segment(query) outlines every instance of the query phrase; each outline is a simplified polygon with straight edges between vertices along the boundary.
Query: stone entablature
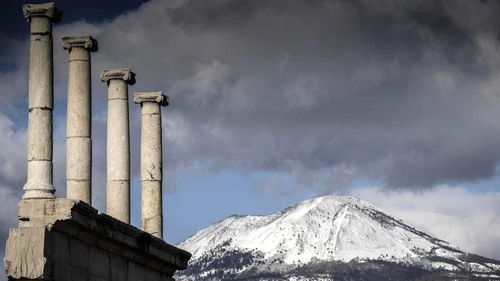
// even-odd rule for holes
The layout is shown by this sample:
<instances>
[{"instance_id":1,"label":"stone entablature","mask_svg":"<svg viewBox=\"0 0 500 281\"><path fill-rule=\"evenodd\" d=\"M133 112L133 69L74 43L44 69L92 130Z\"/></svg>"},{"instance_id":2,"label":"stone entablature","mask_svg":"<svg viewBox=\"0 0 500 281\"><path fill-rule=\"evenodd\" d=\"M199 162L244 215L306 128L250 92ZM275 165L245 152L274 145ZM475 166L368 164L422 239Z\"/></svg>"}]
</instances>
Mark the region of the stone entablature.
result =
<instances>
[{"instance_id":1,"label":"stone entablature","mask_svg":"<svg viewBox=\"0 0 500 281\"><path fill-rule=\"evenodd\" d=\"M173 280L172 276L175 271L185 269L191 256L188 252L175 247L154 236L104 214L100 214L92 207L82 202L61 198L55 199L21 200L19 204L19 228L11 229L7 243L5 261L5 269L8 277L14 279L22 278L61 281L80 280L124 281Z\"/></svg>"},{"instance_id":2,"label":"stone entablature","mask_svg":"<svg viewBox=\"0 0 500 281\"><path fill-rule=\"evenodd\" d=\"M90 36L79 36L77 37L64 37L62 38L63 42L63 49L70 50L73 48L83 48L88 50L91 52L96 52L98 49L98 45L96 40Z\"/></svg>"},{"instance_id":3,"label":"stone entablature","mask_svg":"<svg viewBox=\"0 0 500 281\"><path fill-rule=\"evenodd\" d=\"M135 83L135 73L132 72L130 68L121 68L119 69L107 69L102 71L101 74L100 78L102 82L108 82L108 84L110 80L122 80L126 81L129 85L134 85Z\"/></svg>"},{"instance_id":4,"label":"stone entablature","mask_svg":"<svg viewBox=\"0 0 500 281\"><path fill-rule=\"evenodd\" d=\"M23 5L23 13L25 18L30 21L32 17L47 17L49 18L55 23L59 23L62 17L63 11L56 7L54 1L49 3L37 4L27 4Z\"/></svg>"}]
</instances>

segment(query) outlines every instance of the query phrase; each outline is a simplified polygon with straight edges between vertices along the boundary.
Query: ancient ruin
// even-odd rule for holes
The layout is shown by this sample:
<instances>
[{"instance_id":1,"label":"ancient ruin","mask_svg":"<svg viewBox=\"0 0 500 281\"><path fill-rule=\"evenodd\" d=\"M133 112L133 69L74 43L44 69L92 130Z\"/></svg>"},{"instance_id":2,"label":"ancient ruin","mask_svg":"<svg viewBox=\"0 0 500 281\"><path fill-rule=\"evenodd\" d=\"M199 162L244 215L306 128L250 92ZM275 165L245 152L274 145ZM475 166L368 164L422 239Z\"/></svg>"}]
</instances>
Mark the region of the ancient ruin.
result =
<instances>
[{"instance_id":1,"label":"ancient ruin","mask_svg":"<svg viewBox=\"0 0 500 281\"><path fill-rule=\"evenodd\" d=\"M92 203L91 188L91 166L92 152L91 129L91 71L90 52L94 52L98 49L96 40L89 36L82 37L63 37L63 48L69 51L68 89L67 102L67 199L80 200L88 204Z\"/></svg>"},{"instance_id":2,"label":"ancient ruin","mask_svg":"<svg viewBox=\"0 0 500 281\"><path fill-rule=\"evenodd\" d=\"M55 198L54 193L52 166L53 144L52 122L53 100L53 58L52 23L60 21L62 13L53 3L23 5L23 12L31 27L29 80L28 172L24 193L18 207L19 224L17 228L10 229L4 261L6 274L9 280L51 280L55 281L82 280L122 281L171 280L175 271L186 269L190 254L163 241L162 186L162 134L160 106L166 106L168 99L162 92L136 93L134 101L142 106L141 163L142 203L142 231L130 224L130 155L128 99L128 86L135 83L135 74L128 69L112 69L102 71L101 78L108 86L107 184L107 214L100 213L91 206L92 200L91 168L92 162L91 111L91 72L90 53L97 51L97 42L91 36L63 37L63 48L69 51L67 126L67 198Z\"/></svg>"},{"instance_id":3,"label":"ancient ruin","mask_svg":"<svg viewBox=\"0 0 500 281\"><path fill-rule=\"evenodd\" d=\"M54 4L50 4L32 5L27 5L23 6L23 11L24 15L30 24L30 49L29 72L29 97L28 138L27 157L28 163L27 182L24 187L23 199L31 199L54 198L53 173L52 157L53 139L52 127L53 95L53 55L52 32L52 22L60 22L62 11L56 8Z\"/></svg>"},{"instance_id":4,"label":"ancient ruin","mask_svg":"<svg viewBox=\"0 0 500 281\"><path fill-rule=\"evenodd\" d=\"M107 130L107 185L106 189L107 197L107 213L112 216L126 223L130 223L130 148L128 98L128 85L135 85L135 74L128 68L123 69L113 69L103 70L101 74L101 81L107 82L108 88L108 107Z\"/></svg>"},{"instance_id":5,"label":"ancient ruin","mask_svg":"<svg viewBox=\"0 0 500 281\"><path fill-rule=\"evenodd\" d=\"M162 139L161 106L168 106L168 97L161 92L150 92L148 93L135 93L134 102L141 105L142 114L141 135L141 189L142 193L141 198L141 217L142 229L162 239L163 233L162 196Z\"/></svg>"}]
</instances>

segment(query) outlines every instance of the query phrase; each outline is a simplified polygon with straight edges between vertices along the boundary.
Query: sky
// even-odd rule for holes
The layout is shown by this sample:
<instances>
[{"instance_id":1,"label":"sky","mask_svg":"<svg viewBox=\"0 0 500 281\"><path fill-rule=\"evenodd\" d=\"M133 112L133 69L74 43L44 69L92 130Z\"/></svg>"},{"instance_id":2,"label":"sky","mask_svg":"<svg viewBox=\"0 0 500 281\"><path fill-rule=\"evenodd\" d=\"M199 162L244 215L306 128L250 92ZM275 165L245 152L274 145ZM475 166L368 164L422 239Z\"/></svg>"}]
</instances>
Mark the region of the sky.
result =
<instances>
[{"instance_id":1,"label":"sky","mask_svg":"<svg viewBox=\"0 0 500 281\"><path fill-rule=\"evenodd\" d=\"M106 85L99 81L99 73L104 68L131 67L136 74L137 83L128 92L163 90L170 98L170 106L163 108L164 190L165 240L173 245L214 222L233 214L266 214L278 211L293 203L316 196L329 194L358 196L421 230L476 254L500 259L500 121L500 3L495 1L411 1L381 0L332 1L189 0L115 1L87 1L60 1L55 3L64 10L63 21L54 25L54 80L55 84L54 135L54 180L58 196L65 197L65 122L68 56L61 43L62 36L92 35L99 42L99 51L92 54L93 205L101 211L105 210ZM8 228L16 225L16 206L26 179L26 147L28 51L28 25L22 16L20 1L3 1L0 34L0 92L3 98L0 111L0 184L0 241L6 240ZM139 181L140 117L139 106L130 102L132 223L140 226L140 185Z\"/></svg>"}]
</instances>

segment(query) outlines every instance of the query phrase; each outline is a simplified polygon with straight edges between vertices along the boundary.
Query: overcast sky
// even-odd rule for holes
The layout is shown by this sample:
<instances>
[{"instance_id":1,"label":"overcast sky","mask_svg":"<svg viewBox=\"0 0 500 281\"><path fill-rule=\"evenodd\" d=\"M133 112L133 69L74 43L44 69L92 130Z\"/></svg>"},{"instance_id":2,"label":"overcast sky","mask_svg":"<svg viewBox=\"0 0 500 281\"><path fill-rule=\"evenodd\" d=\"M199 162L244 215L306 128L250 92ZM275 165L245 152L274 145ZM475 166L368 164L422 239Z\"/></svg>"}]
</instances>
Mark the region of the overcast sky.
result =
<instances>
[{"instance_id":1,"label":"overcast sky","mask_svg":"<svg viewBox=\"0 0 500 281\"><path fill-rule=\"evenodd\" d=\"M131 67L137 75L137 83L129 92L163 90L171 98L171 105L163 110L165 162L165 233L167 242L177 243L207 225L232 214L263 214L279 210L294 202L322 194L353 194L376 205L420 229L474 253L500 259L500 178L497 173L500 147L500 3L495 1L333 1L186 0L120 1L120 5L94 0L87 1L60 1L65 12L62 22L54 27L55 93L55 185L59 196L65 196L65 110L67 82L67 55L60 38L64 36L90 35L97 39L100 50L92 56L94 162L93 167L94 206L104 211L106 114L106 87L98 78L103 68ZM0 113L0 188L0 240L6 239L7 228L16 224L16 205L26 178L25 154L27 110L28 24L23 20L19 1L7 1L2 12L0 52L0 91L2 98ZM139 157L140 123L139 106L130 103L132 165L133 223L139 224Z\"/></svg>"}]
</instances>

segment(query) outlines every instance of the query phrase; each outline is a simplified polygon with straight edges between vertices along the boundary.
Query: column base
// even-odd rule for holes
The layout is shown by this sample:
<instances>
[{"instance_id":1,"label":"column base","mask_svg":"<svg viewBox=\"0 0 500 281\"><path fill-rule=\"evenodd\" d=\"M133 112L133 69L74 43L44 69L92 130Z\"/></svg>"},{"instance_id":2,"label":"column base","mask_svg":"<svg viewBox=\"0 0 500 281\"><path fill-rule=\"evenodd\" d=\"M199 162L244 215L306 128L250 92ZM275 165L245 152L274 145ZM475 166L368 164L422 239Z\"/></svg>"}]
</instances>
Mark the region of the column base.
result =
<instances>
[{"instance_id":1,"label":"column base","mask_svg":"<svg viewBox=\"0 0 500 281\"><path fill-rule=\"evenodd\" d=\"M54 192L55 194L55 189L53 185L47 185L35 183L26 183L23 188L24 192L22 196L22 199L54 199L55 197Z\"/></svg>"}]
</instances>

